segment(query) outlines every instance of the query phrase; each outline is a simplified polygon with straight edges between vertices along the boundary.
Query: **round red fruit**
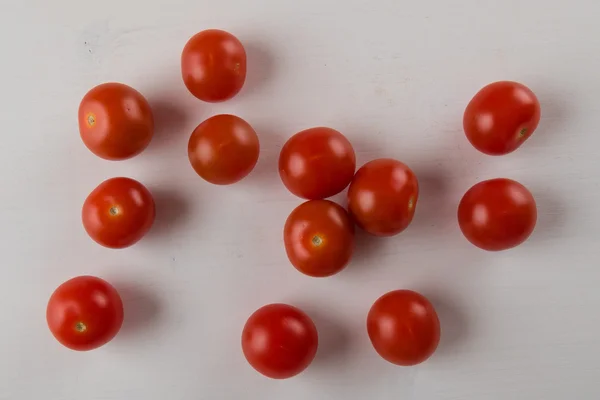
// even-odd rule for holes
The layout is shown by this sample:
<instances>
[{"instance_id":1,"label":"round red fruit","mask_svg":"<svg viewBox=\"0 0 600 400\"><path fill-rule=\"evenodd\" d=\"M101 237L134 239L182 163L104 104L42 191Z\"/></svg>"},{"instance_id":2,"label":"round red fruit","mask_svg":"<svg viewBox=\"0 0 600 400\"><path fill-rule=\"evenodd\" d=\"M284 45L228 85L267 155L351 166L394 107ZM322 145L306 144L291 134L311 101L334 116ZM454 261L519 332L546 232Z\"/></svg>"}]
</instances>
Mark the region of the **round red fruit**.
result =
<instances>
[{"instance_id":1,"label":"round red fruit","mask_svg":"<svg viewBox=\"0 0 600 400\"><path fill-rule=\"evenodd\" d=\"M490 84L479 91L468 104L464 114L463 125L466 136L474 147L485 154L494 155L502 155L507 154L515 150L525 142L534 132L539 124L541 113L540 104L534 93L527 87L519 83L507 81L502 81Z\"/></svg>"},{"instance_id":2,"label":"round red fruit","mask_svg":"<svg viewBox=\"0 0 600 400\"><path fill-rule=\"evenodd\" d=\"M90 193L84 203L82 210L82 220L85 230L94 241L106 247L113 248L124 248L132 245L141 239L149 230L154 222L155 214L155 204L151 193L140 183L132 179L120 177L106 180Z\"/></svg>"},{"instance_id":3,"label":"round red fruit","mask_svg":"<svg viewBox=\"0 0 600 400\"><path fill-rule=\"evenodd\" d=\"M59 286L50 297L46 314L48 326L55 338L63 345L74 350L83 351L95 349L107 343L115 337L122 325L124 314L122 301L116 289L107 282L99 278L91 276L80 276L69 280Z\"/></svg>"},{"instance_id":4,"label":"round red fruit","mask_svg":"<svg viewBox=\"0 0 600 400\"><path fill-rule=\"evenodd\" d=\"M235 96L243 87L246 77L246 52L241 42L233 35L224 31L212 29L200 32L190 38L183 50L181 58L181 65L182 75L185 85L192 94L199 99L208 102L222 102Z\"/></svg>"},{"instance_id":5,"label":"round red fruit","mask_svg":"<svg viewBox=\"0 0 600 400\"><path fill-rule=\"evenodd\" d=\"M286 142L281 151L279 161L279 170L281 179L289 191L299 197L311 200L322 199L333 196L346 188L352 179L356 166L355 154L351 144L344 135L337 131L329 128L320 127L310 129L297 133Z\"/></svg>"},{"instance_id":6,"label":"round red fruit","mask_svg":"<svg viewBox=\"0 0 600 400\"><path fill-rule=\"evenodd\" d=\"M435 352L440 340L440 323L436 311L430 302L421 294L408 290L396 290L388 293L379 298L370 309L367 319L367 328L370 339L375 349L380 356L391 363L402 366L412 366L424 362Z\"/></svg>"},{"instance_id":7,"label":"round red fruit","mask_svg":"<svg viewBox=\"0 0 600 400\"><path fill-rule=\"evenodd\" d=\"M417 203L419 190L417 178L410 168L399 161L391 159L378 159L369 162L359 169L351 183L348 193L348 207L350 214L360 228L371 234L379 236L390 236L395 235L405 230L412 221Z\"/></svg>"},{"instance_id":8,"label":"round red fruit","mask_svg":"<svg viewBox=\"0 0 600 400\"><path fill-rule=\"evenodd\" d=\"M304 312L297 308L286 304L271 304L262 307L253 313L246 322L242 334L242 347L244 355L251 366L263 375L275 379L285 379L295 376L307 368L313 360L316 354L318 345L318 336L316 328L312 320Z\"/></svg>"},{"instance_id":9,"label":"round red fruit","mask_svg":"<svg viewBox=\"0 0 600 400\"><path fill-rule=\"evenodd\" d=\"M108 160L122 160L133 157L143 151L151 141L154 130L154 121L152 111L148 102L138 91L126 85L118 83L107 83L96 86L83 97L79 107L78 118L80 134L84 143L95 155Z\"/></svg>"},{"instance_id":10,"label":"round red fruit","mask_svg":"<svg viewBox=\"0 0 600 400\"><path fill-rule=\"evenodd\" d=\"M498 251L512 248L524 242L531 234L535 228L537 217L537 209L534 197L527 188L514 180L499 178L481 182L475 185L467 191L460 202L458 209L458 219L460 228L465 237L474 245L488 251Z\"/></svg>"},{"instance_id":11,"label":"round red fruit","mask_svg":"<svg viewBox=\"0 0 600 400\"><path fill-rule=\"evenodd\" d=\"M304 274L315 277L325 277L333 275L341 271L348 263L352 255L354 247L354 225L345 209L337 204L328 200L311 200L302 204L292 211L285 224L284 231L284 240L286 252L290 261L295 268Z\"/></svg>"}]
</instances>

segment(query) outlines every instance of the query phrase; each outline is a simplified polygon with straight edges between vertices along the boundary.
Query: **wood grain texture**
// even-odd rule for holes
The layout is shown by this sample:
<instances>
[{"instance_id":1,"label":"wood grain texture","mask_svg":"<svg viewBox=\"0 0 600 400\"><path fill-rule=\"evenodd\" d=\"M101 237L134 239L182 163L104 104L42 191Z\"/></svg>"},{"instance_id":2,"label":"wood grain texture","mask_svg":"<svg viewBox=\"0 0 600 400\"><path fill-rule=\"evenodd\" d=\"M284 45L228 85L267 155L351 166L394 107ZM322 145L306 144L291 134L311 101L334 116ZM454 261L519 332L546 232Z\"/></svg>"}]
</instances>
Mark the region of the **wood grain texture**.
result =
<instances>
[{"instance_id":1,"label":"wood grain texture","mask_svg":"<svg viewBox=\"0 0 600 400\"><path fill-rule=\"evenodd\" d=\"M423 1L373 0L227 0L106 0L102 2L66 0L25 0L0 3L1 90L0 95L0 183L0 247L3 267L0 282L0 400L268 399L547 400L599 399L600 312L599 269L600 175L599 140L600 3L589 0ZM414 222L401 236L377 240L361 234L353 263L338 276L320 280L302 276L287 262L282 239L283 221L300 200L287 193L277 175L277 155L286 138L299 130L324 124L345 133L355 146L359 165L375 157L396 157L410 166L421 180L421 195ZM147 150L135 159L113 163L94 157L79 139L76 118L78 103L89 88L104 81L121 81L145 94L156 114L158 132ZM292 381L274 382L259 376L244 362L239 337L245 320L256 308L270 302L288 302L304 309L316 322L322 342L314 365ZM518 180L532 191L539 206L539 223L529 242L511 251L490 255L470 245L460 234L455 215L459 199L469 187L480 180L502 176ZM91 353L68 352L54 341L45 324L45 303L57 285L80 274L94 274L113 282L123 295L126 317L123 331L111 344ZM385 291L400 288L419 290L436 304L443 328L440 349L427 363L415 368L396 368L377 357L368 340L364 321L371 303ZM534 136L512 155L495 158L476 153L462 133L462 113L471 96L485 84L502 78L524 82L539 96L543 120ZM101 181L112 176L129 176L144 183L156 196L158 219L149 236L133 247L120 251L101 248L85 236L79 213L86 195ZM210 115L232 112L247 120L259 134L263 151L255 171L240 184L217 188L200 180L188 164L185 145L194 127ZM180 76L179 54L190 36L206 27L230 30L245 44L248 55L248 84L233 101L215 105L201 103L186 91Z\"/></svg>"}]
</instances>

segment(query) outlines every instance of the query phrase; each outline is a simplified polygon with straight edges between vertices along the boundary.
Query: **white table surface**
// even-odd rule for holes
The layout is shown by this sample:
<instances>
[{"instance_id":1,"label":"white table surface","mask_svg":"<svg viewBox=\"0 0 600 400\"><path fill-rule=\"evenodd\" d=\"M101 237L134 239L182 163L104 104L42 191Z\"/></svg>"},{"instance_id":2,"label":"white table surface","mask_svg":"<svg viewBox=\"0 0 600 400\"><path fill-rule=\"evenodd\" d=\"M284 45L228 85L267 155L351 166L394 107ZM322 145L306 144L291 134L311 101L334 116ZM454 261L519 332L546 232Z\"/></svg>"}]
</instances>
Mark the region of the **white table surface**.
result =
<instances>
[{"instance_id":1,"label":"white table surface","mask_svg":"<svg viewBox=\"0 0 600 400\"><path fill-rule=\"evenodd\" d=\"M544 400L600 398L600 264L600 167L598 154L600 121L600 3L590 0L421 1L379 0L103 0L5 0L0 6L0 125L2 142L0 148L0 247L3 271L0 281L0 400L94 400L283 399ZM281 145L292 133L321 124L343 131L354 145L359 164L381 156L398 158L412 167L420 179L421 195L413 223L403 234L389 239L371 239L360 233L357 252L350 266L337 276L322 280L305 277L289 266L282 243L283 221L300 200L287 192L279 180L276 164ZM78 102L89 88L106 81L121 81L141 90L154 107L158 130L148 150L125 162L108 162L95 157L82 144L76 122ZM488 254L470 245L460 234L455 215L460 196L479 180L501 176L516 179L530 188L538 203L539 221L532 238L518 249ZM244 361L239 338L245 320L256 308L275 301L299 305L315 320L321 340L314 365L293 380L273 381L260 376ZM85 354L66 350L55 341L46 327L45 310L50 293L63 281L87 273L110 280L123 295L126 317L122 332L105 347ZM442 322L442 341L435 356L416 368L395 367L376 356L365 330L365 315L375 298L397 287L418 290L433 300ZM514 154L494 158L477 153L462 134L462 113L469 99L483 85L501 79L519 80L532 88L542 102L542 123L533 137ZM128 175L147 185L156 198L158 217L150 234L135 246L119 251L102 248L88 238L81 225L80 208L87 194L103 179ZM194 173L185 154L192 129L211 114L228 112L244 117L259 133L262 148L258 167L242 183L227 187L211 186ZM202 103L186 91L180 76L179 54L190 35L212 26L233 32L247 47L249 71L245 88L234 100L217 105Z\"/></svg>"}]
</instances>

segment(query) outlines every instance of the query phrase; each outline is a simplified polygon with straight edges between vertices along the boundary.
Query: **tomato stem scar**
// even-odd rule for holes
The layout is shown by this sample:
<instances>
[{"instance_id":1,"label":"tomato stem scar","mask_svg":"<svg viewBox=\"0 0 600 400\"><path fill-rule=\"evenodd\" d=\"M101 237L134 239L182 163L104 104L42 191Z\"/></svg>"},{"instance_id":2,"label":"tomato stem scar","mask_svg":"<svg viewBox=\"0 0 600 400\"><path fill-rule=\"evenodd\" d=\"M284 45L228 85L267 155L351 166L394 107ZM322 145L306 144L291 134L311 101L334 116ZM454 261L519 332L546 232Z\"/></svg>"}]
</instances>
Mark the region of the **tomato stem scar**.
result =
<instances>
[{"instance_id":1,"label":"tomato stem scar","mask_svg":"<svg viewBox=\"0 0 600 400\"><path fill-rule=\"evenodd\" d=\"M527 132L527 128L522 128L519 133L519 137L524 137Z\"/></svg>"},{"instance_id":2,"label":"tomato stem scar","mask_svg":"<svg viewBox=\"0 0 600 400\"><path fill-rule=\"evenodd\" d=\"M89 115L88 113L87 119L88 125L93 126L95 124L96 120L95 115L90 113Z\"/></svg>"},{"instance_id":3,"label":"tomato stem scar","mask_svg":"<svg viewBox=\"0 0 600 400\"><path fill-rule=\"evenodd\" d=\"M113 206L109 209L109 213L113 216L117 215L119 211L119 210L117 206Z\"/></svg>"},{"instance_id":4,"label":"tomato stem scar","mask_svg":"<svg viewBox=\"0 0 600 400\"><path fill-rule=\"evenodd\" d=\"M414 207L414 197L411 197L408 202L408 210L412 210Z\"/></svg>"},{"instance_id":5,"label":"tomato stem scar","mask_svg":"<svg viewBox=\"0 0 600 400\"><path fill-rule=\"evenodd\" d=\"M82 322L77 322L75 325L75 330L81 333L86 331L87 330L87 326Z\"/></svg>"},{"instance_id":6,"label":"tomato stem scar","mask_svg":"<svg viewBox=\"0 0 600 400\"><path fill-rule=\"evenodd\" d=\"M318 246L320 246L321 245L323 241L321 237L317 235L315 235L312 239L312 241L313 245Z\"/></svg>"}]
</instances>

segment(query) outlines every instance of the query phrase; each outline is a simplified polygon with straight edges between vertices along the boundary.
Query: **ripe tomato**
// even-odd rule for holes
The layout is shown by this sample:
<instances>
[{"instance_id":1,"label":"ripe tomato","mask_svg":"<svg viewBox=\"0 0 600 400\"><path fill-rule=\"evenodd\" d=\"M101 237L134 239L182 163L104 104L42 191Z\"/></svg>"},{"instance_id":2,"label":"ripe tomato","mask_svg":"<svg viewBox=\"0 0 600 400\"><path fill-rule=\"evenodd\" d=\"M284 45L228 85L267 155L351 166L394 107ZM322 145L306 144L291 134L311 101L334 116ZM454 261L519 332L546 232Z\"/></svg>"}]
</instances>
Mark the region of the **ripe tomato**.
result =
<instances>
[{"instance_id":1,"label":"ripe tomato","mask_svg":"<svg viewBox=\"0 0 600 400\"><path fill-rule=\"evenodd\" d=\"M85 230L94 241L106 247L113 248L124 248L132 245L141 239L152 226L155 216L155 204L151 193L140 183L132 179L119 177L110 179L103 182L89 194L84 203L82 210L82 219Z\"/></svg>"},{"instance_id":2,"label":"ripe tomato","mask_svg":"<svg viewBox=\"0 0 600 400\"><path fill-rule=\"evenodd\" d=\"M541 114L539 101L530 89L520 83L505 81L492 83L480 90L469 103L464 113L463 124L464 130L468 139L475 148L484 153L491 155L500 155L507 154L515 150L521 145L533 134L539 123Z\"/></svg>"},{"instance_id":3,"label":"ripe tomato","mask_svg":"<svg viewBox=\"0 0 600 400\"><path fill-rule=\"evenodd\" d=\"M312 320L303 312L297 308L284 304L271 304L262 307L251 315L244 326L242 334L242 348L245 356L250 365L263 375L275 379L286 379L298 374L308 367L315 357L318 345L318 333Z\"/></svg>"},{"instance_id":4,"label":"ripe tomato","mask_svg":"<svg viewBox=\"0 0 600 400\"><path fill-rule=\"evenodd\" d=\"M458 208L458 219L461 230L466 238L476 246L489 251L497 251L512 248L524 242L531 234L535 228L537 217L537 210L535 200L529 190L519 183L509 179L498 178L481 182L475 185L466 192L461 201Z\"/></svg>"},{"instance_id":5,"label":"ripe tomato","mask_svg":"<svg viewBox=\"0 0 600 400\"><path fill-rule=\"evenodd\" d=\"M327 198L339 193L348 186L354 174L356 166L355 154L351 144L344 135L337 131L329 128L320 127L305 130L294 135L286 142L281 151L279 161L279 170L282 181L289 191L298 196L310 200Z\"/></svg>"},{"instance_id":6,"label":"ripe tomato","mask_svg":"<svg viewBox=\"0 0 600 400\"><path fill-rule=\"evenodd\" d=\"M378 159L369 162L359 169L351 183L348 193L348 206L350 214L359 227L374 235L381 236L391 236L399 233L406 229L413 219L418 197L418 181L411 169L401 162L391 159Z\"/></svg>"},{"instance_id":7,"label":"ripe tomato","mask_svg":"<svg viewBox=\"0 0 600 400\"><path fill-rule=\"evenodd\" d=\"M431 303L421 294L408 290L397 290L389 292L378 299L370 309L367 319L367 328L370 339L375 349L380 356L391 363L403 366L410 366L425 362L435 351L440 341L440 323L436 312Z\"/></svg>"},{"instance_id":8,"label":"ripe tomato","mask_svg":"<svg viewBox=\"0 0 600 400\"><path fill-rule=\"evenodd\" d=\"M284 229L284 242L288 257L294 267L304 274L315 277L324 277L333 275L341 271L348 263L352 255L354 247L354 225L344 208L335 203L328 200L312 200L304 203L294 209L287 219Z\"/></svg>"},{"instance_id":9,"label":"ripe tomato","mask_svg":"<svg viewBox=\"0 0 600 400\"><path fill-rule=\"evenodd\" d=\"M80 134L85 145L96 155L107 160L121 160L133 157L143 151L151 141L154 130L154 121L152 111L148 102L138 91L126 85L118 83L107 83L96 86L83 97L79 107L78 118Z\"/></svg>"},{"instance_id":10,"label":"ripe tomato","mask_svg":"<svg viewBox=\"0 0 600 400\"><path fill-rule=\"evenodd\" d=\"M225 185L235 183L249 174L257 163L260 149L258 137L253 128L245 121L237 116L229 115L216 115L201 123L193 132L188 143L188 157L193 168L203 179L214 184Z\"/></svg>"},{"instance_id":11,"label":"ripe tomato","mask_svg":"<svg viewBox=\"0 0 600 400\"><path fill-rule=\"evenodd\" d=\"M246 52L241 42L234 36L224 31L211 29L196 34L188 41L183 50L181 60L182 75L185 85L192 94L199 99L208 102L219 102L227 100L233 97L240 91L244 84L246 76Z\"/></svg>"},{"instance_id":12,"label":"ripe tomato","mask_svg":"<svg viewBox=\"0 0 600 400\"><path fill-rule=\"evenodd\" d=\"M80 276L69 280L60 285L50 297L47 307L47 323L51 332L60 343L73 350L83 351L95 349L107 343L116 336L122 325L124 314L122 301L116 289L107 282L99 278L91 276Z\"/></svg>"}]
</instances>

